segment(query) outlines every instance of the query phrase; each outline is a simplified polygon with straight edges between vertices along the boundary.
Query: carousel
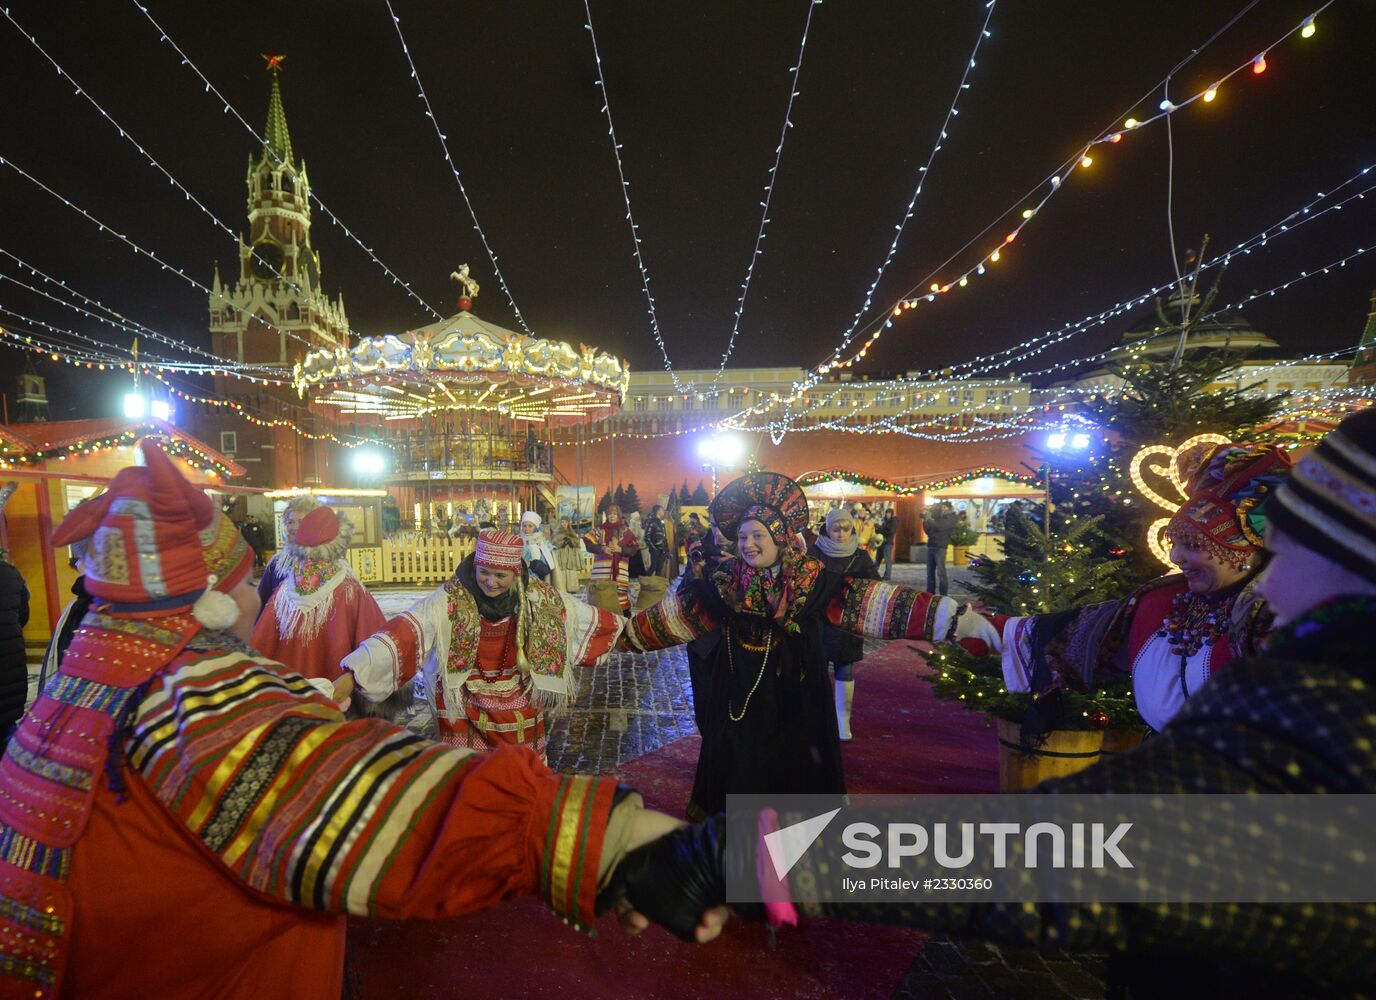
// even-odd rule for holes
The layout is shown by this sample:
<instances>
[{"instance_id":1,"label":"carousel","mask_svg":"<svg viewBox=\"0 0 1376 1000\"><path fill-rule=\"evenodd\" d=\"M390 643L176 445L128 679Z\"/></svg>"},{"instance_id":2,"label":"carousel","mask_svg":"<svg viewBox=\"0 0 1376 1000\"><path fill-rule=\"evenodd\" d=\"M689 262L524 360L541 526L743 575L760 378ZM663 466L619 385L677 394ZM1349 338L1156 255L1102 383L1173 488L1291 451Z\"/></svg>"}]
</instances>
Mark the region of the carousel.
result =
<instances>
[{"instance_id":1,"label":"carousel","mask_svg":"<svg viewBox=\"0 0 1376 1000\"><path fill-rule=\"evenodd\" d=\"M374 429L380 444L391 448L384 479L411 528L428 533L443 533L484 524L515 525L524 510L557 511L560 505L553 462L552 431L610 417L620 410L630 381L627 363L593 347L531 337L484 321L471 312L479 288L465 265L451 276L462 285L457 315L405 333L363 338L352 348L311 352L295 367L292 375L297 392L316 406L332 408L340 421Z\"/></svg>"}]
</instances>

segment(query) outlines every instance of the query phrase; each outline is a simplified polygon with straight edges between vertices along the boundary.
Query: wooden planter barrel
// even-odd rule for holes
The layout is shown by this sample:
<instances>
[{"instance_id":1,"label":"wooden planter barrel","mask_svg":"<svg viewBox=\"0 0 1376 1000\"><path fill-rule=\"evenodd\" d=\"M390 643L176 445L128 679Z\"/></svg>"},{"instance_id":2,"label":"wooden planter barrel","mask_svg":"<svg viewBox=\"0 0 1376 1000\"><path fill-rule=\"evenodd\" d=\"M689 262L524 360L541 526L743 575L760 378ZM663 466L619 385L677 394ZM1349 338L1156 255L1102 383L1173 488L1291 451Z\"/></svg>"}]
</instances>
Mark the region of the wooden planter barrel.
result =
<instances>
[{"instance_id":1,"label":"wooden planter barrel","mask_svg":"<svg viewBox=\"0 0 1376 1000\"><path fill-rule=\"evenodd\" d=\"M1018 791L1032 788L1044 780L1067 776L1099 761L1104 738L1103 730L1057 730L1047 734L1046 742L1035 748L1022 743L1019 723L998 718L997 728L1000 751L999 766L1001 791Z\"/></svg>"},{"instance_id":2,"label":"wooden planter barrel","mask_svg":"<svg viewBox=\"0 0 1376 1000\"><path fill-rule=\"evenodd\" d=\"M956 545L952 547L952 564L957 567L963 567L968 565L971 546Z\"/></svg>"},{"instance_id":3,"label":"wooden planter barrel","mask_svg":"<svg viewBox=\"0 0 1376 1000\"><path fill-rule=\"evenodd\" d=\"M1131 730L1109 729L1104 732L1102 748L1102 754L1109 755L1125 753L1140 745L1143 741L1145 733L1139 730Z\"/></svg>"}]
</instances>

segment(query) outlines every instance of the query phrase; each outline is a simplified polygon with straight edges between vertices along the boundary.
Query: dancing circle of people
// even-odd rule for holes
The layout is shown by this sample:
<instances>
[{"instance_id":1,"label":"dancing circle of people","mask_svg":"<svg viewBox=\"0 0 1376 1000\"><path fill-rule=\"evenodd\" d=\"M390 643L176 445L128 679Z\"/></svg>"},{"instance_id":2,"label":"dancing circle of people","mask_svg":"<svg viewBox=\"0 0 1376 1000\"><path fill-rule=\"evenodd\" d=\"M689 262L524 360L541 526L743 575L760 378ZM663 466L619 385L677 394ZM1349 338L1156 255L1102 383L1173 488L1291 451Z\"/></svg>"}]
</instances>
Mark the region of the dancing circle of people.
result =
<instances>
[{"instance_id":1,"label":"dancing circle of people","mask_svg":"<svg viewBox=\"0 0 1376 1000\"><path fill-rule=\"evenodd\" d=\"M1376 792L1376 680L1365 644L1376 621L1376 407L1348 418L1295 466L1279 448L1222 445L1205 457L1167 530L1175 572L1121 599L1048 615L1010 616L963 604L940 592L890 583L893 523L834 509L813 543L804 542L808 501L795 481L777 472L748 473L725 486L687 533L686 566L661 592L652 588L675 546L661 509L625 520L616 505L586 534L527 512L517 533L485 528L451 578L389 621L348 564L349 520L307 497L287 505L283 546L253 587L254 548L152 440L140 444L144 464L119 471L104 494L75 508L51 537L79 559L78 593L52 638L36 703L19 712L0 770L0 920L6 935L0 993L39 996L340 996L345 915L426 919L467 913L516 895L536 895L579 928L611 909L632 934L654 922L698 944L727 933L722 817L728 794L846 793L843 743L857 737L851 722L865 639L951 644L1001 658L1006 689L1038 697L1126 674L1150 737L1139 750L1039 787L1036 792ZM1085 947L1240 963L1316 976L1372 978L1376 908L1354 904L1337 921L1295 910L1261 919L1186 904L932 904L895 910L871 903L808 903L801 863L767 906L736 906L739 917L788 926L819 916L912 925L1048 948L1081 937ZM555 774L545 762L549 726L576 698L579 672L619 653L642 653L685 645L701 747L683 819L646 808L639 794L608 776ZM107 932L114 926L174 926L179 947ZM579 594L586 553L592 557L590 597ZM1322 924L1303 950L1280 944ZM654 602L629 600L634 576Z\"/></svg>"}]
</instances>

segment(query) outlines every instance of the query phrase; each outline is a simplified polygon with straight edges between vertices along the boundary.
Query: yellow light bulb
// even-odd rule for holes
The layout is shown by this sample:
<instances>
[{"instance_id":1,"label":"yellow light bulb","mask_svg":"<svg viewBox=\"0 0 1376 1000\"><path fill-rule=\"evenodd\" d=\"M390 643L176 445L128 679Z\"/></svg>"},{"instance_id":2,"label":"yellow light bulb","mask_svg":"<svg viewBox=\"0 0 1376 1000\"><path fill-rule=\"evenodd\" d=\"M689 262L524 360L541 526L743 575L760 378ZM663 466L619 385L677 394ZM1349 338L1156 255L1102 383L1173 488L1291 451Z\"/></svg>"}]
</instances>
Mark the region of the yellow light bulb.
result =
<instances>
[{"instance_id":1,"label":"yellow light bulb","mask_svg":"<svg viewBox=\"0 0 1376 1000\"><path fill-rule=\"evenodd\" d=\"M1091 166L1093 162L1092 157L1086 155L1081 158L1080 165L1083 168L1087 168Z\"/></svg>"},{"instance_id":2,"label":"yellow light bulb","mask_svg":"<svg viewBox=\"0 0 1376 1000\"><path fill-rule=\"evenodd\" d=\"M1205 91L1202 97L1203 101L1207 103L1214 101L1217 96L1217 87L1214 86Z\"/></svg>"},{"instance_id":3,"label":"yellow light bulb","mask_svg":"<svg viewBox=\"0 0 1376 1000\"><path fill-rule=\"evenodd\" d=\"M1029 219L1034 215L1034 210L1030 208L1023 210L1022 217L1025 219Z\"/></svg>"},{"instance_id":4,"label":"yellow light bulb","mask_svg":"<svg viewBox=\"0 0 1376 1000\"><path fill-rule=\"evenodd\" d=\"M995 250L990 256L991 262L996 262L1000 260L1001 254L1000 250Z\"/></svg>"},{"instance_id":5,"label":"yellow light bulb","mask_svg":"<svg viewBox=\"0 0 1376 1000\"><path fill-rule=\"evenodd\" d=\"M1314 21L1314 16L1312 15L1303 22L1303 26L1300 33L1301 37L1307 39L1313 37L1316 31L1316 27Z\"/></svg>"},{"instance_id":6,"label":"yellow light bulb","mask_svg":"<svg viewBox=\"0 0 1376 1000\"><path fill-rule=\"evenodd\" d=\"M1131 117L1125 120L1124 127L1127 129L1133 129L1138 125L1138 121L1134 118Z\"/></svg>"}]
</instances>

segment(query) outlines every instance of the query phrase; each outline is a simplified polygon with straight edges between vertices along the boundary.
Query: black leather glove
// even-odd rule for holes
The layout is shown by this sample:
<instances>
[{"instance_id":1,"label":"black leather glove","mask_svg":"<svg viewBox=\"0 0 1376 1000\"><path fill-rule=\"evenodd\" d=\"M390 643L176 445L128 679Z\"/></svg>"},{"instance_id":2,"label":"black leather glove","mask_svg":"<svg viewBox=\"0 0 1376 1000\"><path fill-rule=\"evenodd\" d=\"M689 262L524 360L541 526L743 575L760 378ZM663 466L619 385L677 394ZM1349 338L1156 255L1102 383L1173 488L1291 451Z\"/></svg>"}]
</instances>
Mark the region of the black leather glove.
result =
<instances>
[{"instance_id":1,"label":"black leather glove","mask_svg":"<svg viewBox=\"0 0 1376 1000\"><path fill-rule=\"evenodd\" d=\"M704 912L726 902L725 841L725 818L719 815L699 824L680 828L628 853L616 870L608 887L598 896L599 913L624 897L639 912L685 941L696 941L695 931Z\"/></svg>"}]
</instances>

